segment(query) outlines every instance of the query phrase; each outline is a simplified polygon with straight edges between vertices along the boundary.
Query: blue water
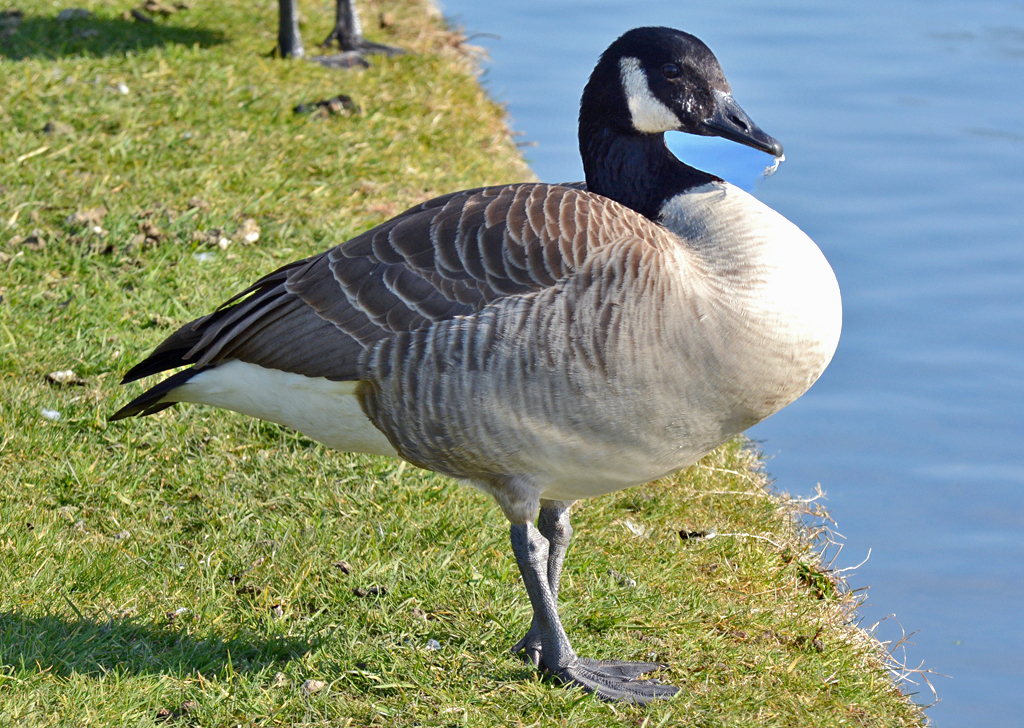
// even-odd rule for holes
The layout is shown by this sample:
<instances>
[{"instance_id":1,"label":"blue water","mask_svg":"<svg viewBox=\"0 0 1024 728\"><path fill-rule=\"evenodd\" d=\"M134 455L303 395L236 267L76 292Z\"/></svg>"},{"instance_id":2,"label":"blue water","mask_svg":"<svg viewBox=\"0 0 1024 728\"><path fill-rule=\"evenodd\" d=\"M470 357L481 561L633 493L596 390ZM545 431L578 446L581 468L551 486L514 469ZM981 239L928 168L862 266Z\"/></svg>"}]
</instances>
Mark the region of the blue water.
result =
<instances>
[{"instance_id":1,"label":"blue water","mask_svg":"<svg viewBox=\"0 0 1024 728\"><path fill-rule=\"evenodd\" d=\"M470 41L489 50L485 84L507 106L537 175L546 182L581 179L575 131L579 94L599 54L623 30L645 24L670 25L699 35L718 54L738 100L758 124L785 144L787 160L770 179L757 180L768 157L725 142L708 144L679 135L669 143L684 158L748 189L802 227L820 245L836 271L844 296L844 334L831 367L804 398L750 432L761 441L779 489L806 495L820 482L847 544L834 566L858 565L871 548L871 558L850 577L853 588L870 587L862 625L882 620L877 633L884 640L915 631L906 659L949 676L933 678L941 701L927 712L940 728L1024 726L1024 461L1020 452L1024 418L1024 3L992 0L872 0L857 2L720 0L714 3L541 0L495 3L444 0L445 13L477 36ZM924 685L909 688L923 704L932 700Z\"/></svg>"}]
</instances>

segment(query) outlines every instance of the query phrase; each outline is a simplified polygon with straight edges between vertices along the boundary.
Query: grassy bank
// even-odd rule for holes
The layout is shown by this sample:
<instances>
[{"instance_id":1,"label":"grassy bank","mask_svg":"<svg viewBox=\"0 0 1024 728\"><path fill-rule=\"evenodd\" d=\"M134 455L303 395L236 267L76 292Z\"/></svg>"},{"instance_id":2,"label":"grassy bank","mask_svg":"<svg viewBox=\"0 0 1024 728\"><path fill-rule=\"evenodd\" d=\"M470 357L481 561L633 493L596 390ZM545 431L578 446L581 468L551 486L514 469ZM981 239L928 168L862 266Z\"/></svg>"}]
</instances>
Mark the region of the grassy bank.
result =
<instances>
[{"instance_id":1,"label":"grassy bank","mask_svg":"<svg viewBox=\"0 0 1024 728\"><path fill-rule=\"evenodd\" d=\"M530 613L500 511L486 498L451 481L386 459L332 453L285 429L208 408L177 407L150 418L108 425L105 417L132 394L118 387L119 375L179 325L280 264L325 248L419 201L453 189L529 178L497 108L480 92L467 49L415 2L383 2L363 6L371 38L415 51L352 74L268 57L276 35L276 3L202 0L150 24L122 17L128 2L85 2L93 17L58 21L61 5L24 0L0 27L0 725L236 725L919 726L921 715L893 686L870 642L847 626L846 597L834 588L791 518L794 503L767 495L757 460L737 441L675 477L578 505L561 598L563 620L581 655L663 660L671 666L661 678L683 688L676 700L645 709L611 705L548 684L506 651L525 631ZM328 34L330 7L304 4L306 47ZM294 114L294 105L347 94L357 108L335 114Z\"/></svg>"}]
</instances>

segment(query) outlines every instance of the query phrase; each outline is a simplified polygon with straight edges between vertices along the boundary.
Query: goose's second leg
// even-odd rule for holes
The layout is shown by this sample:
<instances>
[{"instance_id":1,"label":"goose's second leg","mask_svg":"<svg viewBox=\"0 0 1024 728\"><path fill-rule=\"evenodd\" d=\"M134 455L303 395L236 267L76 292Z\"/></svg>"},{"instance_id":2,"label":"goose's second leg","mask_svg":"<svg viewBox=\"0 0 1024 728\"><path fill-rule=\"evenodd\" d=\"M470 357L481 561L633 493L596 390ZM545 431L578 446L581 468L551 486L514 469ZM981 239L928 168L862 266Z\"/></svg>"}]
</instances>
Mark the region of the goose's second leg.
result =
<instances>
[{"instance_id":1,"label":"goose's second leg","mask_svg":"<svg viewBox=\"0 0 1024 728\"><path fill-rule=\"evenodd\" d=\"M607 700L620 700L641 704L669 697L678 692L677 688L654 681L636 681L634 677L662 666L656 663L632 663L616 661L597 661L578 658L571 645L558 618L556 600L550 588L548 573L549 565L549 542L530 521L511 524L511 544L534 611L532 631L540 637L539 666L566 684L579 686Z\"/></svg>"}]
</instances>

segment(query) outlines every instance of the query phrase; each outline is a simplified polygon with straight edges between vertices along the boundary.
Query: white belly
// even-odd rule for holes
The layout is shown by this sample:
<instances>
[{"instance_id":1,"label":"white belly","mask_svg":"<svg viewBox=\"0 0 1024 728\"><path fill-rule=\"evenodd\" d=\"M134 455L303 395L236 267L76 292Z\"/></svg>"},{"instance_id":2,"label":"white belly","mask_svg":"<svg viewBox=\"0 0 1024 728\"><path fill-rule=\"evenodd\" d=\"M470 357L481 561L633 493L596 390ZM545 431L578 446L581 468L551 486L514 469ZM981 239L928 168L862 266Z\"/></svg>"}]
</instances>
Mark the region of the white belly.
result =
<instances>
[{"instance_id":1,"label":"white belly","mask_svg":"<svg viewBox=\"0 0 1024 728\"><path fill-rule=\"evenodd\" d=\"M398 457L397 453L384 434L369 421L362 409L355 393L357 381L333 381L290 373L234 360L198 374L171 392L165 400L213 405L292 428L317 441L336 450Z\"/></svg>"}]
</instances>

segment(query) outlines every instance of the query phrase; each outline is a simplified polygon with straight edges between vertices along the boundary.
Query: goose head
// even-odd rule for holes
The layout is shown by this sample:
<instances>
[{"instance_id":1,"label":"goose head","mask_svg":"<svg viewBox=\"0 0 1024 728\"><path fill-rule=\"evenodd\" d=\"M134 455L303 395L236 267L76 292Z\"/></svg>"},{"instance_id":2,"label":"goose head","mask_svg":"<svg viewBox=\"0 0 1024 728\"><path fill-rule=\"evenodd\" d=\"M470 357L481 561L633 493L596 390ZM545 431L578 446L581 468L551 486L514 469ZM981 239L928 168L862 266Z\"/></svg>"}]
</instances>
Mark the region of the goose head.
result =
<instances>
[{"instance_id":1,"label":"goose head","mask_svg":"<svg viewBox=\"0 0 1024 728\"><path fill-rule=\"evenodd\" d=\"M579 141L589 190L617 200L655 220L663 200L718 178L691 168L675 158L664 144L664 132L677 131L703 136L719 136L781 158L783 145L759 128L733 98L730 86L716 57L702 41L688 33L665 27L641 27L626 32L603 53L584 90L580 108Z\"/></svg>"}]
</instances>

